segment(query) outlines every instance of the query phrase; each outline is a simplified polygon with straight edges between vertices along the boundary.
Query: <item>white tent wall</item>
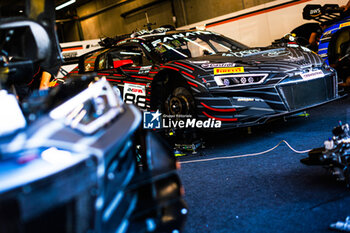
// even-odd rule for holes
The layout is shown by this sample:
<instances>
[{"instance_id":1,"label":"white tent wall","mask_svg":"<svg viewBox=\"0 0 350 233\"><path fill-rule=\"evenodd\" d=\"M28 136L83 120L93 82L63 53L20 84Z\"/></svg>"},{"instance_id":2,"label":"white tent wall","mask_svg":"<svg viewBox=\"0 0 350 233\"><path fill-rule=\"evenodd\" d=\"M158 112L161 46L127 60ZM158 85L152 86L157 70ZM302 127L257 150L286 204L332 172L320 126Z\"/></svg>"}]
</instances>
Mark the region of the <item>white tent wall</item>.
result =
<instances>
[{"instance_id":1,"label":"white tent wall","mask_svg":"<svg viewBox=\"0 0 350 233\"><path fill-rule=\"evenodd\" d=\"M311 21L304 20L302 17L303 8L308 4L335 4L342 5L346 4L348 0L302 0L298 1L282 0L278 0L264 4L222 16L177 28L180 29L186 29L193 28L197 26L202 27L206 25L207 30L214 31L236 40L249 46L265 46L270 45L272 41L281 37L298 26Z\"/></svg>"}]
</instances>

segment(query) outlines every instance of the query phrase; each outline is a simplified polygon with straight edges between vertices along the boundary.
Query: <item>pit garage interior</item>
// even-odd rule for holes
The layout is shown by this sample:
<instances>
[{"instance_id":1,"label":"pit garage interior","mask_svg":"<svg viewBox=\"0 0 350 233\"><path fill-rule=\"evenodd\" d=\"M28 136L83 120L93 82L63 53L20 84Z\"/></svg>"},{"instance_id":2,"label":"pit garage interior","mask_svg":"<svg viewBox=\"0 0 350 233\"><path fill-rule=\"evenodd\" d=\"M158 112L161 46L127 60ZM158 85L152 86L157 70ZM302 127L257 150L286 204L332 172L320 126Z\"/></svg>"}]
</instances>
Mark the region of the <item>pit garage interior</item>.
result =
<instances>
[{"instance_id":1,"label":"pit garage interior","mask_svg":"<svg viewBox=\"0 0 350 233\"><path fill-rule=\"evenodd\" d=\"M189 149L175 148L182 156L175 157L181 168L177 171L184 189L184 200L187 204L186 211L187 218L183 226L172 228L161 228L159 232L185 233L214 232L226 233L257 232L332 232L330 225L339 221L339 229L350 231L345 220L350 214L350 191L346 181L350 178L349 173L342 182L321 166L307 166L299 161L308 157L309 150L323 146L325 141L332 137L332 129L340 124L350 123L350 102L347 87L339 87L339 97L315 107L274 118L255 125L219 130L201 130L195 134L201 143L194 153ZM76 58L101 47L97 42L104 38L117 36L144 30L151 30L166 25L171 25L180 30L199 29L213 31L240 42L250 47L264 47L281 38L295 28L310 21L303 19L303 8L308 4L336 4L342 6L347 4L347 0L185 0L55 0L55 20L57 36L65 60ZM20 17L25 10L25 1L21 2L1 1L1 19L14 15ZM100 232L153 232L152 221L148 221L147 230L136 227L108 229ZM7 219L5 211L7 207L0 199L0 218ZM19 227L16 232L35 232ZM0 184L6 178L6 174L1 174ZM9 233L5 229L0 227L0 233ZM50 198L44 193L39 193L44 198ZM194 144L186 142L190 148ZM76 67L76 62L70 69Z\"/></svg>"}]
</instances>

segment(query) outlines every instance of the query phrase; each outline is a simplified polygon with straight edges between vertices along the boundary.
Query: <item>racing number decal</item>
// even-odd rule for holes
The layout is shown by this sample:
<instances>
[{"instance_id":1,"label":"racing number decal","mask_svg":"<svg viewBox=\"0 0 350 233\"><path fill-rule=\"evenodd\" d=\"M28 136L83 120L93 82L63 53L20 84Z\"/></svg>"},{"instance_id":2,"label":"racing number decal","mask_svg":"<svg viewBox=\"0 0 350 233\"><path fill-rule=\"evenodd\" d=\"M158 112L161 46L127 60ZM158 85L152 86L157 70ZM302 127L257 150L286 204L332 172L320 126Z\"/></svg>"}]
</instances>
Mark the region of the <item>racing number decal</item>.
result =
<instances>
[{"instance_id":1,"label":"racing number decal","mask_svg":"<svg viewBox=\"0 0 350 233\"><path fill-rule=\"evenodd\" d=\"M137 95L133 93L126 93L124 99L125 103L130 104L134 104L141 108L145 108L145 97L143 96Z\"/></svg>"},{"instance_id":2,"label":"racing number decal","mask_svg":"<svg viewBox=\"0 0 350 233\"><path fill-rule=\"evenodd\" d=\"M138 106L140 108L145 109L146 107L146 93L145 86L133 84L125 83L124 88L124 93L123 98L125 103L128 104L134 104Z\"/></svg>"}]
</instances>

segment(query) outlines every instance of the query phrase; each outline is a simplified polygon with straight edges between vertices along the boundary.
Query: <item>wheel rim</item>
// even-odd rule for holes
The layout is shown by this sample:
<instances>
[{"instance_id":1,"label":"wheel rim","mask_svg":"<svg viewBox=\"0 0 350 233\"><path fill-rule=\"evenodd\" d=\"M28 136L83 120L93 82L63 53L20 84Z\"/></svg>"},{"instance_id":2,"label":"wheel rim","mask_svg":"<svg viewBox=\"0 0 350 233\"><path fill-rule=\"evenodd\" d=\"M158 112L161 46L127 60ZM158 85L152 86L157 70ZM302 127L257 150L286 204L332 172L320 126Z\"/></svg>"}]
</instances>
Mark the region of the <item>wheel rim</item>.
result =
<instances>
[{"instance_id":1,"label":"wheel rim","mask_svg":"<svg viewBox=\"0 0 350 233\"><path fill-rule=\"evenodd\" d=\"M169 113L174 115L183 114L188 114L190 106L189 101L186 96L182 95L178 96L172 96L169 101L168 106Z\"/></svg>"}]
</instances>

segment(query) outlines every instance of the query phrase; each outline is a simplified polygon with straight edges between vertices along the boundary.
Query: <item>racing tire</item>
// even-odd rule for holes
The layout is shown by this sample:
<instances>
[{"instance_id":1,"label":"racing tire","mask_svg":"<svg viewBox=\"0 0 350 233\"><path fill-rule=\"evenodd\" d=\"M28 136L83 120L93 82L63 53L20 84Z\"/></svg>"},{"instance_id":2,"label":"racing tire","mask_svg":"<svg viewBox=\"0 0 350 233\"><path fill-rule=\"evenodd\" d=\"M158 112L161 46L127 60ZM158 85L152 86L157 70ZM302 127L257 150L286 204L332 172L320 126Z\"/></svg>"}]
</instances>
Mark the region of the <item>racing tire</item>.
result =
<instances>
[{"instance_id":1,"label":"racing tire","mask_svg":"<svg viewBox=\"0 0 350 233\"><path fill-rule=\"evenodd\" d=\"M179 82L171 82L163 83L163 90L159 90L162 95L163 96L159 96L160 101L158 101L158 109L160 109L162 113L169 115L190 115L194 118L196 117L195 110L195 102L193 97L191 93L187 87L183 83ZM176 144L190 144L197 139L197 135L196 130L191 129L179 128L166 128L163 135L166 139L173 147ZM182 117L176 117L169 119L178 120Z\"/></svg>"},{"instance_id":2,"label":"racing tire","mask_svg":"<svg viewBox=\"0 0 350 233\"><path fill-rule=\"evenodd\" d=\"M194 109L194 99L192 95L187 88L186 88L182 86L176 86L165 99L164 106L163 111L164 109L164 112L170 115L192 115L192 117L195 112Z\"/></svg>"},{"instance_id":3,"label":"racing tire","mask_svg":"<svg viewBox=\"0 0 350 233\"><path fill-rule=\"evenodd\" d=\"M346 87L348 89L350 86L350 77L349 75L350 67L349 63L350 59L349 55L350 53L350 41L347 41L340 45L340 55L339 53L340 58L337 59L336 68L338 75L339 79L344 83L340 86Z\"/></svg>"}]
</instances>

